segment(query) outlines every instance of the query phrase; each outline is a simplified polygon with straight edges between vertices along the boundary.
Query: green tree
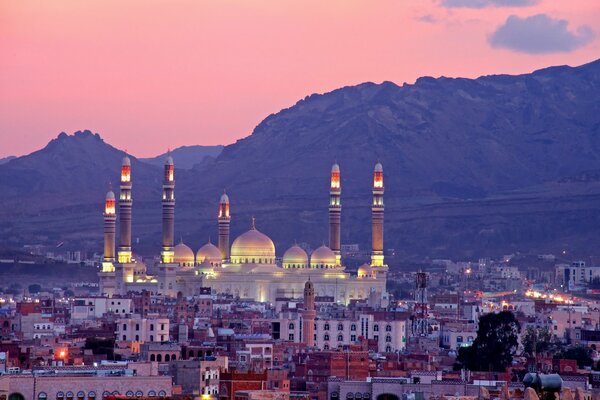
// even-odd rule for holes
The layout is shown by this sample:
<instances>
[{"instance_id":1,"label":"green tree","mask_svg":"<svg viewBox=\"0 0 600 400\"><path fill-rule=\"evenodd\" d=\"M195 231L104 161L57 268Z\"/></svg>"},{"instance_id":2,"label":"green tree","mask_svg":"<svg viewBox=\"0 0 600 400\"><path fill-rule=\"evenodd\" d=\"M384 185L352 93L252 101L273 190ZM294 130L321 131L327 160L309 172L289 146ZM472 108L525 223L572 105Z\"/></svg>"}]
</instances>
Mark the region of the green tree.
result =
<instances>
[{"instance_id":1,"label":"green tree","mask_svg":"<svg viewBox=\"0 0 600 400\"><path fill-rule=\"evenodd\" d=\"M37 284L32 284L28 286L28 290L30 294L36 294L40 292L41 292L41 285Z\"/></svg>"},{"instance_id":2,"label":"green tree","mask_svg":"<svg viewBox=\"0 0 600 400\"><path fill-rule=\"evenodd\" d=\"M492 313L484 315L479 319L479 326L476 338L471 346L460 348L458 353L457 362L460 367L475 371L487 371L489 370L501 372L511 365L514 356L518 347L518 341L520 330L520 325L512 312L505 311L496 314Z\"/></svg>"},{"instance_id":3,"label":"green tree","mask_svg":"<svg viewBox=\"0 0 600 400\"><path fill-rule=\"evenodd\" d=\"M522 340L523 348L523 354L531 356L535 353L537 354L555 351L558 346L558 343L551 331L548 327L538 327L528 326Z\"/></svg>"},{"instance_id":4,"label":"green tree","mask_svg":"<svg viewBox=\"0 0 600 400\"><path fill-rule=\"evenodd\" d=\"M563 359L576 360L579 368L583 368L587 366L593 366L593 361L590 355L592 350L590 348L582 346L575 346L563 349L554 355L553 359Z\"/></svg>"}]
</instances>

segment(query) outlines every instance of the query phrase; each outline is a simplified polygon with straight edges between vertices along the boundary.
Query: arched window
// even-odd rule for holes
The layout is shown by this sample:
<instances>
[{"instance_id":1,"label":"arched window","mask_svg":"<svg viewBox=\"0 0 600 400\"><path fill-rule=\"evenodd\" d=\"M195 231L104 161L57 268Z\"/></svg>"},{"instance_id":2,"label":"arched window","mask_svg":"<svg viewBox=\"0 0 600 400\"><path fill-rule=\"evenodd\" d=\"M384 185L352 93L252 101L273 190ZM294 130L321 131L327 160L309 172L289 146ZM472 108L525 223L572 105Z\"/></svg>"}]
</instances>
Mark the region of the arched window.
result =
<instances>
[{"instance_id":1,"label":"arched window","mask_svg":"<svg viewBox=\"0 0 600 400\"><path fill-rule=\"evenodd\" d=\"M171 355L167 354L165 356L165 362L171 361L170 360L170 356Z\"/></svg>"},{"instance_id":2,"label":"arched window","mask_svg":"<svg viewBox=\"0 0 600 400\"><path fill-rule=\"evenodd\" d=\"M329 345L325 344L323 348L325 350L329 350Z\"/></svg>"},{"instance_id":3,"label":"arched window","mask_svg":"<svg viewBox=\"0 0 600 400\"><path fill-rule=\"evenodd\" d=\"M162 390L160 391L159 391L158 395L161 396L166 396L166 391Z\"/></svg>"},{"instance_id":4,"label":"arched window","mask_svg":"<svg viewBox=\"0 0 600 400\"><path fill-rule=\"evenodd\" d=\"M159 353L156 357L156 361L158 362L162 362L162 355L160 354Z\"/></svg>"},{"instance_id":5,"label":"arched window","mask_svg":"<svg viewBox=\"0 0 600 400\"><path fill-rule=\"evenodd\" d=\"M155 354L151 354L150 357L150 361L156 361L156 357Z\"/></svg>"},{"instance_id":6,"label":"arched window","mask_svg":"<svg viewBox=\"0 0 600 400\"><path fill-rule=\"evenodd\" d=\"M343 341L343 335L341 334L339 335L338 336L338 341Z\"/></svg>"},{"instance_id":7,"label":"arched window","mask_svg":"<svg viewBox=\"0 0 600 400\"><path fill-rule=\"evenodd\" d=\"M376 324L373 326L373 330L376 332L380 331L379 330L379 326L380 325Z\"/></svg>"},{"instance_id":8,"label":"arched window","mask_svg":"<svg viewBox=\"0 0 600 400\"><path fill-rule=\"evenodd\" d=\"M65 398L63 397L65 397L64 392L58 392L56 396L57 400L61 400Z\"/></svg>"},{"instance_id":9,"label":"arched window","mask_svg":"<svg viewBox=\"0 0 600 400\"><path fill-rule=\"evenodd\" d=\"M102 393L102 397L105 398L111 395L111 393L107 391L105 391Z\"/></svg>"},{"instance_id":10,"label":"arched window","mask_svg":"<svg viewBox=\"0 0 600 400\"><path fill-rule=\"evenodd\" d=\"M85 400L85 392L81 391L80 390L77 394L77 399L80 400Z\"/></svg>"},{"instance_id":11,"label":"arched window","mask_svg":"<svg viewBox=\"0 0 600 400\"><path fill-rule=\"evenodd\" d=\"M329 340L329 334L325 334L324 336L324 340L327 341Z\"/></svg>"},{"instance_id":12,"label":"arched window","mask_svg":"<svg viewBox=\"0 0 600 400\"><path fill-rule=\"evenodd\" d=\"M289 323L288 329L289 328L291 330L295 329L294 328L294 324L293 323Z\"/></svg>"},{"instance_id":13,"label":"arched window","mask_svg":"<svg viewBox=\"0 0 600 400\"><path fill-rule=\"evenodd\" d=\"M346 398L349 399L354 399L354 394L350 392L349 394L348 392Z\"/></svg>"},{"instance_id":14,"label":"arched window","mask_svg":"<svg viewBox=\"0 0 600 400\"><path fill-rule=\"evenodd\" d=\"M66 399L69 400L73 400L74 398L74 393L70 391L66 393Z\"/></svg>"},{"instance_id":15,"label":"arched window","mask_svg":"<svg viewBox=\"0 0 600 400\"><path fill-rule=\"evenodd\" d=\"M154 324L150 324L150 331L154 331Z\"/></svg>"},{"instance_id":16,"label":"arched window","mask_svg":"<svg viewBox=\"0 0 600 400\"><path fill-rule=\"evenodd\" d=\"M139 341L139 335L135 335L135 341Z\"/></svg>"},{"instance_id":17,"label":"arched window","mask_svg":"<svg viewBox=\"0 0 600 400\"><path fill-rule=\"evenodd\" d=\"M386 348L386 352L389 352L387 353L391 352L391 346L387 346Z\"/></svg>"},{"instance_id":18,"label":"arched window","mask_svg":"<svg viewBox=\"0 0 600 400\"><path fill-rule=\"evenodd\" d=\"M330 328L330 326L327 322L324 326L324 330L329 330Z\"/></svg>"},{"instance_id":19,"label":"arched window","mask_svg":"<svg viewBox=\"0 0 600 400\"><path fill-rule=\"evenodd\" d=\"M171 360L175 361L177 359L176 354L172 354L171 359Z\"/></svg>"},{"instance_id":20,"label":"arched window","mask_svg":"<svg viewBox=\"0 0 600 400\"><path fill-rule=\"evenodd\" d=\"M88 399L95 399L96 397L96 393L94 391L90 391L88 394Z\"/></svg>"},{"instance_id":21,"label":"arched window","mask_svg":"<svg viewBox=\"0 0 600 400\"><path fill-rule=\"evenodd\" d=\"M137 397L141 397L143 396L143 392L138 390L137 392L136 390L135 396Z\"/></svg>"},{"instance_id":22,"label":"arched window","mask_svg":"<svg viewBox=\"0 0 600 400\"><path fill-rule=\"evenodd\" d=\"M356 331L356 324L352 324L351 327L351 331Z\"/></svg>"},{"instance_id":23,"label":"arched window","mask_svg":"<svg viewBox=\"0 0 600 400\"><path fill-rule=\"evenodd\" d=\"M386 332L390 332L392 330L391 325L387 324L389 325L386 325Z\"/></svg>"},{"instance_id":24,"label":"arched window","mask_svg":"<svg viewBox=\"0 0 600 400\"><path fill-rule=\"evenodd\" d=\"M127 391L126 394L127 397L132 397L134 396L134 392L132 391Z\"/></svg>"},{"instance_id":25,"label":"arched window","mask_svg":"<svg viewBox=\"0 0 600 400\"><path fill-rule=\"evenodd\" d=\"M150 390L148 393L149 398L150 397L154 397L156 396L156 392L154 390Z\"/></svg>"},{"instance_id":26,"label":"arched window","mask_svg":"<svg viewBox=\"0 0 600 400\"><path fill-rule=\"evenodd\" d=\"M154 340L154 335L150 335L150 341L153 342Z\"/></svg>"},{"instance_id":27,"label":"arched window","mask_svg":"<svg viewBox=\"0 0 600 400\"><path fill-rule=\"evenodd\" d=\"M40 394L39 392L38 399L41 400L46 400L47 398L47 394L45 392L41 392Z\"/></svg>"},{"instance_id":28,"label":"arched window","mask_svg":"<svg viewBox=\"0 0 600 400\"><path fill-rule=\"evenodd\" d=\"M339 323L341 324L338 324L338 331L343 331L343 324Z\"/></svg>"},{"instance_id":29,"label":"arched window","mask_svg":"<svg viewBox=\"0 0 600 400\"><path fill-rule=\"evenodd\" d=\"M392 340L391 336L387 335L389 336L386 336L386 340L385 338L386 343L390 343Z\"/></svg>"}]
</instances>

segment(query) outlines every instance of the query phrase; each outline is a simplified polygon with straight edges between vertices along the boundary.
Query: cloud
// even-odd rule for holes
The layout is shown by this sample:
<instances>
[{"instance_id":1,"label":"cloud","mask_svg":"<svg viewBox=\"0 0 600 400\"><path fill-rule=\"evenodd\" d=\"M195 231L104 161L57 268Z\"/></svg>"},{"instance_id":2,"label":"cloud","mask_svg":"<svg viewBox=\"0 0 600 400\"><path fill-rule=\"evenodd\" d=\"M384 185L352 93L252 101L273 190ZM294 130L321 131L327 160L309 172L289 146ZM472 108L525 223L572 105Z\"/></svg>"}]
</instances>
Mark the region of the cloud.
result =
<instances>
[{"instance_id":1,"label":"cloud","mask_svg":"<svg viewBox=\"0 0 600 400\"><path fill-rule=\"evenodd\" d=\"M552 18L544 14L538 14L530 17L523 18L513 15L509 16L505 23L489 36L489 42L493 48L506 48L518 52L534 54L561 52L570 52L589 43L595 36L594 32L587 26L581 26L574 32L568 30L568 21Z\"/></svg>"},{"instance_id":2,"label":"cloud","mask_svg":"<svg viewBox=\"0 0 600 400\"><path fill-rule=\"evenodd\" d=\"M429 23L435 23L437 22L436 18L429 14L428 15L424 15L417 18L419 21Z\"/></svg>"},{"instance_id":3,"label":"cloud","mask_svg":"<svg viewBox=\"0 0 600 400\"><path fill-rule=\"evenodd\" d=\"M498 7L524 7L533 5L537 4L540 0L442 0L442 6L449 8L475 8Z\"/></svg>"}]
</instances>

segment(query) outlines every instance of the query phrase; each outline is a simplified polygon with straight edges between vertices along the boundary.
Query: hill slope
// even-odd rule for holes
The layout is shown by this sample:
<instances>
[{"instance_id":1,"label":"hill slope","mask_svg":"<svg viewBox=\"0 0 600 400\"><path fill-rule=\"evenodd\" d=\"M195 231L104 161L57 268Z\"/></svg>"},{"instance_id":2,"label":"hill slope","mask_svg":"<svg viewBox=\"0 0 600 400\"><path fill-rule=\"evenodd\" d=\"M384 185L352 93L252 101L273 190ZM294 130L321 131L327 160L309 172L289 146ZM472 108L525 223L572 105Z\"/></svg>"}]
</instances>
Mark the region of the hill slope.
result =
<instances>
[{"instance_id":1,"label":"hill slope","mask_svg":"<svg viewBox=\"0 0 600 400\"><path fill-rule=\"evenodd\" d=\"M233 234L246 230L251 214L258 217L259 228L274 237L280 255L293 240L306 241L317 247L327 236L328 172L335 159L341 164L343 192L342 241L368 246L370 235L370 197L372 168L378 159L384 164L386 191L386 245L406 258L429 255L436 257L494 255L514 251L556 251L564 248L591 252L600 230L600 60L580 67L554 67L519 76L496 75L476 79L420 78L414 85L376 84L368 83L310 96L262 121L250 136L224 148L216 159L208 159L189 170L177 170L176 232L195 248L216 232L215 211L219 195L225 188L232 199ZM17 220L12 212L1 215L0 240L34 240L34 228L43 226L48 237L62 237L64 231L93 240L101 237L101 219L97 210L108 179L118 179L118 167L122 153L113 148L114 156L104 156L59 137L33 159L17 159L0 167L0 190L7 194L1 201L23 211ZM140 237L139 251L157 252L160 227L160 169L137 161L134 167L134 234ZM107 147L99 138L87 133L75 135L78 142L86 141ZM76 205L76 213L58 207L55 197ZM51 215L32 212L40 209L53 209Z\"/></svg>"},{"instance_id":2,"label":"hill slope","mask_svg":"<svg viewBox=\"0 0 600 400\"><path fill-rule=\"evenodd\" d=\"M171 151L170 153L173 158L177 160L177 164L178 168L186 169L190 169L196 165L202 163L207 157L216 158L223 150L224 146L220 145L212 146L205 146L196 145L192 146L185 146L179 147ZM162 167L167 156L167 152L158 156L150 158L142 158L139 160L156 166Z\"/></svg>"}]
</instances>

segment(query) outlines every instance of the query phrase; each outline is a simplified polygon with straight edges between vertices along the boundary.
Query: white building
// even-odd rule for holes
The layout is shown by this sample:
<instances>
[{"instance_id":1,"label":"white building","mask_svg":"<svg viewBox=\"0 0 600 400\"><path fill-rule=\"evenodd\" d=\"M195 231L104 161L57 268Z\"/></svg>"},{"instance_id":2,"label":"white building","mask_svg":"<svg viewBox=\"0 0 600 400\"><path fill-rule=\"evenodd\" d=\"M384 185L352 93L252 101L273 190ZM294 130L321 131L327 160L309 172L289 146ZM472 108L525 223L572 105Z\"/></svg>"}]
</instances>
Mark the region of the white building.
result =
<instances>
[{"instance_id":1,"label":"white building","mask_svg":"<svg viewBox=\"0 0 600 400\"><path fill-rule=\"evenodd\" d=\"M117 340L122 341L151 342L164 342L169 340L169 318L149 318L133 317L131 318L125 318L117 320L117 327L116 336Z\"/></svg>"}]
</instances>

